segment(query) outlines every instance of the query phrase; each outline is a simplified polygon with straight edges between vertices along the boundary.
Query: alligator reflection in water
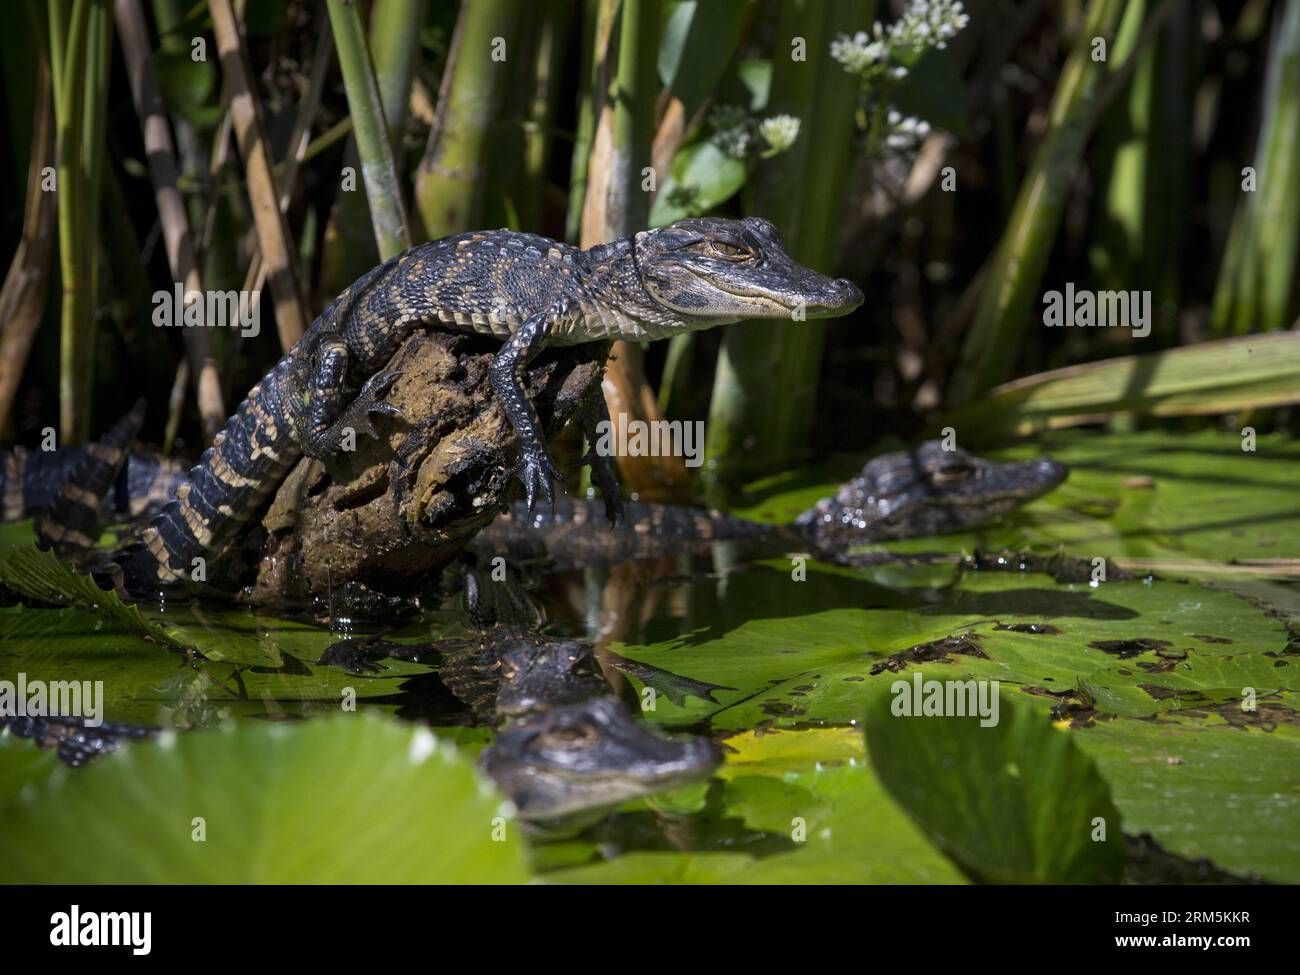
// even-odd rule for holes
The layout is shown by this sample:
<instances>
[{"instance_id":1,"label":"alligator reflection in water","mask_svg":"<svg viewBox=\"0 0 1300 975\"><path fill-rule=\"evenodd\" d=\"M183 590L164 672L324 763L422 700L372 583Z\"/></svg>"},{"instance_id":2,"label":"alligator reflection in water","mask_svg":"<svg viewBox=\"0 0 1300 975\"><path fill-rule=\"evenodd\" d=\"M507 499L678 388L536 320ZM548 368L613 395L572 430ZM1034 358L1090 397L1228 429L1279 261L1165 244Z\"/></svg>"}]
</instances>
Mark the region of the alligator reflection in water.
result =
<instances>
[{"instance_id":1,"label":"alligator reflection in water","mask_svg":"<svg viewBox=\"0 0 1300 975\"><path fill-rule=\"evenodd\" d=\"M466 705L474 722L498 728L496 738L482 756L482 766L509 797L526 820L548 820L611 805L708 776L721 761L721 753L708 738L662 738L640 725L596 669L590 643L546 636L541 630L542 616L513 574L494 582L487 573L470 569L464 576L464 610L475 636L414 645L377 641L344 641L329 648L318 662L338 665L354 672L375 668L382 657L421 661L437 655L439 681ZM683 679L657 668L627 663L675 699L684 694L706 695L721 687Z\"/></svg>"}]
</instances>

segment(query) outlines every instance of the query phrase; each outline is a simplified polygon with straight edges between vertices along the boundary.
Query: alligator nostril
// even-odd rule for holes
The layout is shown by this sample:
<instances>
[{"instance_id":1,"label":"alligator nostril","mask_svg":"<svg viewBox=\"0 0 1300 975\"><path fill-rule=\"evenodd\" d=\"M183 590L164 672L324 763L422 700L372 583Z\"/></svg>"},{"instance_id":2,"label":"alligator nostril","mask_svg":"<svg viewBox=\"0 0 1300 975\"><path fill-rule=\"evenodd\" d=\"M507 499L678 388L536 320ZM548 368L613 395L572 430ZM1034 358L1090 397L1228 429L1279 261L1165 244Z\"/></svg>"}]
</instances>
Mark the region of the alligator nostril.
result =
<instances>
[{"instance_id":1,"label":"alligator nostril","mask_svg":"<svg viewBox=\"0 0 1300 975\"><path fill-rule=\"evenodd\" d=\"M860 304L864 299L864 296L860 289L850 280L841 278L834 281L833 285L837 293L846 301L855 301Z\"/></svg>"}]
</instances>

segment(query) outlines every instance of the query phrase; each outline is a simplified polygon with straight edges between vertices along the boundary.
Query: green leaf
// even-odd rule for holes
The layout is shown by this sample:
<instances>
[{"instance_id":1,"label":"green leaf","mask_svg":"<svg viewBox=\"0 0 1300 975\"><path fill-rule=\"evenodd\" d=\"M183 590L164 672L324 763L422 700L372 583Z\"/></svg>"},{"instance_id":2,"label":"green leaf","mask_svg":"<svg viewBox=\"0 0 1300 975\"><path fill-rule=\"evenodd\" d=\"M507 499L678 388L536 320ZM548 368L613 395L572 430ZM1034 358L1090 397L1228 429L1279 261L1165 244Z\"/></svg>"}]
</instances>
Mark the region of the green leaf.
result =
<instances>
[{"instance_id":1,"label":"green leaf","mask_svg":"<svg viewBox=\"0 0 1300 975\"><path fill-rule=\"evenodd\" d=\"M63 562L51 552L39 550L33 546L11 550L0 564L0 583L29 598L58 605L71 605L94 610L119 623L129 630L165 645L182 646L164 627L145 618L138 607L124 603L114 592L101 590L89 576L83 575Z\"/></svg>"},{"instance_id":2,"label":"green leaf","mask_svg":"<svg viewBox=\"0 0 1300 975\"><path fill-rule=\"evenodd\" d=\"M706 213L735 194L745 182L747 172L744 162L727 155L714 142L702 141L682 147L674 156L667 176L656 195L650 221L653 227L664 226L681 219Z\"/></svg>"},{"instance_id":3,"label":"green leaf","mask_svg":"<svg viewBox=\"0 0 1300 975\"><path fill-rule=\"evenodd\" d=\"M749 110L754 113L765 111L769 98L773 68L771 59L747 59L738 63L737 68L738 79L750 95Z\"/></svg>"},{"instance_id":4,"label":"green leaf","mask_svg":"<svg viewBox=\"0 0 1300 975\"><path fill-rule=\"evenodd\" d=\"M749 0L681 0L667 8L658 57L658 70L661 81L683 103L686 119L690 119L718 85L739 39Z\"/></svg>"},{"instance_id":5,"label":"green leaf","mask_svg":"<svg viewBox=\"0 0 1300 975\"><path fill-rule=\"evenodd\" d=\"M30 518L20 521L0 523L0 557L7 555L11 550L30 546L34 538L33 522Z\"/></svg>"},{"instance_id":6,"label":"green leaf","mask_svg":"<svg viewBox=\"0 0 1300 975\"><path fill-rule=\"evenodd\" d=\"M385 719L339 718L295 724L247 724L131 745L74 774L65 775L0 813L0 862L6 863L5 881L22 883L514 883L528 879L519 832L500 796L450 744L438 741L429 731Z\"/></svg>"},{"instance_id":7,"label":"green leaf","mask_svg":"<svg viewBox=\"0 0 1300 975\"><path fill-rule=\"evenodd\" d=\"M208 727L228 717L337 713L346 695L360 701L398 696L405 680L430 672L427 666L395 660L385 661L379 673L355 675L315 663L339 635L304 623L235 610L201 610L179 605L158 616L183 643L202 649L202 657L169 652L141 638L135 631L82 608L38 609L20 606L0 608L0 674L25 673L29 682L63 680L102 681L106 719L179 728ZM387 636L398 639L427 639L438 614L430 614Z\"/></svg>"},{"instance_id":8,"label":"green leaf","mask_svg":"<svg viewBox=\"0 0 1300 975\"><path fill-rule=\"evenodd\" d=\"M31 788L66 770L52 750L38 749L32 740L15 736L6 728L0 730L0 807L16 800L26 788Z\"/></svg>"},{"instance_id":9,"label":"green leaf","mask_svg":"<svg viewBox=\"0 0 1300 975\"><path fill-rule=\"evenodd\" d=\"M220 107L209 103L218 83L213 61L194 61L189 43L165 47L155 58L160 88L170 112L181 116L194 124L206 127L212 125L220 112Z\"/></svg>"},{"instance_id":10,"label":"green leaf","mask_svg":"<svg viewBox=\"0 0 1300 975\"><path fill-rule=\"evenodd\" d=\"M860 717L868 697L882 694L897 677L921 668L929 676L998 681L1024 688L1025 697L1047 706L1081 701L1074 694L1082 680L1105 714L1144 718L1194 702L1213 707L1238 701L1242 688L1300 691L1300 668L1288 665L1286 624L1233 593L1173 582L1113 581L1098 586L1054 584L1047 575L1017 571L964 573L952 568L893 572L894 589L851 574L810 564L806 583L790 582L789 573L767 563L728 579L728 601L710 610L711 627L648 645L614 645L616 653L682 676L729 688L715 692L716 703L689 698L680 707L660 696L650 720L675 727L708 720L715 729L745 730L768 722L780 727L851 723ZM1110 641L1148 640L1149 649L1107 651ZM1024 632L1013 627L1046 623L1049 632ZM762 615L761 606L780 607L780 615ZM940 641L963 638L945 650ZM702 593L693 599L698 608L706 605Z\"/></svg>"},{"instance_id":11,"label":"green leaf","mask_svg":"<svg viewBox=\"0 0 1300 975\"><path fill-rule=\"evenodd\" d=\"M724 784L714 821L694 824L694 832L708 836L711 828L718 832L710 852L675 853L633 852L612 860L552 871L545 876L548 881L571 883L961 883L964 879L952 863L932 845L886 792L864 760L861 736L855 728L741 734L727 741L728 761L719 774ZM720 825L741 823L745 831L722 833Z\"/></svg>"},{"instance_id":12,"label":"green leaf","mask_svg":"<svg viewBox=\"0 0 1300 975\"><path fill-rule=\"evenodd\" d=\"M898 716L894 701L912 701L912 682L902 681L897 695L880 696L867 712L866 733L872 764L891 794L938 845L975 877L997 883L1093 883L1118 881L1123 867L1125 852L1119 813L1097 768L1064 732L1055 730L1043 716L1004 700L996 723L985 727L979 717Z\"/></svg>"},{"instance_id":13,"label":"green leaf","mask_svg":"<svg viewBox=\"0 0 1300 975\"><path fill-rule=\"evenodd\" d=\"M1300 402L1300 334L1289 332L1272 333L1217 340L1155 352L1120 356L1056 369L1017 379L993 389L987 396L949 413L946 423L988 440L1049 429L1095 423L1101 418L1128 413L1156 416L1208 415Z\"/></svg>"},{"instance_id":14,"label":"green leaf","mask_svg":"<svg viewBox=\"0 0 1300 975\"><path fill-rule=\"evenodd\" d=\"M1282 573L1297 555L1294 540L1300 532L1300 509L1293 488L1300 480L1300 454L1293 439L1262 435L1249 445L1239 434L1204 431L1172 437L1160 432L1098 436L1063 431L1043 438L1035 450L1015 452L1023 457L1046 451L1069 465L1072 471L1066 484L1022 513L1023 540L1049 549L1063 545L1072 553L1148 563L1163 576L1184 575L1183 561L1200 560L1204 574L1226 576L1233 562L1257 564L1252 571L1266 571L1272 563Z\"/></svg>"},{"instance_id":15,"label":"green leaf","mask_svg":"<svg viewBox=\"0 0 1300 975\"><path fill-rule=\"evenodd\" d=\"M1291 709L1289 724L1277 716L1288 713L1261 700L1255 723L1243 723L1253 715L1238 711L1238 725L1231 726L1217 717L1194 712L1163 715L1157 722L1104 721L1073 734L1081 749L1093 758L1108 781L1130 834L1150 833L1166 848L1192 859L1207 857L1223 869L1285 883L1300 883L1300 793L1300 728Z\"/></svg>"}]
</instances>

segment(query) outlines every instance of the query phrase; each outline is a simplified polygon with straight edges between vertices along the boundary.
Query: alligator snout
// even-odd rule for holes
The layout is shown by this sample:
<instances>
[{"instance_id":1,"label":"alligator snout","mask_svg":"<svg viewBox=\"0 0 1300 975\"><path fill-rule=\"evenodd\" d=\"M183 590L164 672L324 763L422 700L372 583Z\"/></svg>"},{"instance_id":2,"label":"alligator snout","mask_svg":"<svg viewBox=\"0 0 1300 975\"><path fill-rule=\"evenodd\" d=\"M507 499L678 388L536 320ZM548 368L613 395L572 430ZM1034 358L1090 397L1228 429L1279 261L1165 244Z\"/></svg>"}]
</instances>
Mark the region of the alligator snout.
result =
<instances>
[{"instance_id":1,"label":"alligator snout","mask_svg":"<svg viewBox=\"0 0 1300 975\"><path fill-rule=\"evenodd\" d=\"M1069 472L1068 466L1050 457L1044 456L1035 463L1036 472L1044 486L1043 493L1062 483L1068 478Z\"/></svg>"},{"instance_id":2,"label":"alligator snout","mask_svg":"<svg viewBox=\"0 0 1300 975\"><path fill-rule=\"evenodd\" d=\"M858 286L848 279L840 278L829 282L829 286L821 290L816 301L808 303L808 312L818 317L840 316L849 313L864 302L864 294Z\"/></svg>"}]
</instances>

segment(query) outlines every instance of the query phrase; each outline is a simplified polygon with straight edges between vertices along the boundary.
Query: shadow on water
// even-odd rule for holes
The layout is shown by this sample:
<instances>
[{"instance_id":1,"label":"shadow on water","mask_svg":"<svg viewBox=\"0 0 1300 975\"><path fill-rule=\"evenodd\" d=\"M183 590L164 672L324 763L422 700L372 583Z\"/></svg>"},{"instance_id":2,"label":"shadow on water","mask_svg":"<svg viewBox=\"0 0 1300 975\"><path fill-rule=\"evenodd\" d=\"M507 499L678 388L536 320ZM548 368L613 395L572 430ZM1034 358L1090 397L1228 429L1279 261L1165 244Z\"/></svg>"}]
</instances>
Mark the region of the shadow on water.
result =
<instances>
[{"instance_id":1,"label":"shadow on water","mask_svg":"<svg viewBox=\"0 0 1300 975\"><path fill-rule=\"evenodd\" d=\"M687 648L718 640L742 626L761 620L788 620L793 634L799 632L801 618L844 609L905 611L927 616L962 615L1023 615L1120 621L1134 618L1134 611L1103 599L1098 590L1055 585L1050 578L1013 569L980 571L1023 575L1025 584L993 592L959 588L966 571L950 565L933 574L927 566L919 581L904 570L897 581L886 582L847 570L820 571L811 567L804 582L792 582L790 570L765 563L747 563L718 572L698 568L693 574L678 565L664 566L661 576L611 573L599 580L572 574L567 584L551 585L543 596L555 628L579 636L587 620L601 619L603 640L634 644L656 644L670 641Z\"/></svg>"}]
</instances>

